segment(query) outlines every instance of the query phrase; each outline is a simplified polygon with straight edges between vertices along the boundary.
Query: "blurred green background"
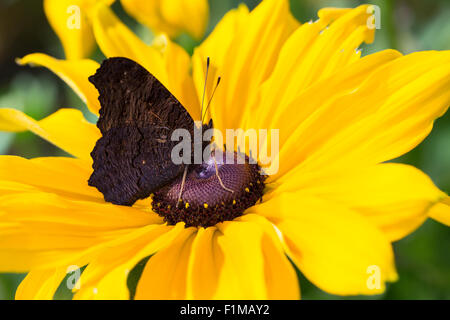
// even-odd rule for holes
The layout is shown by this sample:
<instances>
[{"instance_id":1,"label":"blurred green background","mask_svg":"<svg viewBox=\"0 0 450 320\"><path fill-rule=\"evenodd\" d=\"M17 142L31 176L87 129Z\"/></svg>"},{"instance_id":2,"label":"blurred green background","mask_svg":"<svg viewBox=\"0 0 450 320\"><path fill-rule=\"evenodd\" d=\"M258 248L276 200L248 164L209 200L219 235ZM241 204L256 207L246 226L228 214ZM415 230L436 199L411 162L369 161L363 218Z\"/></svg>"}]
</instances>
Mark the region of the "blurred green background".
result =
<instances>
[{"instance_id":1,"label":"blurred green background","mask_svg":"<svg viewBox=\"0 0 450 320\"><path fill-rule=\"evenodd\" d=\"M41 119L61 107L75 107L90 115L81 101L61 80L44 68L19 67L14 63L14 59L33 52L43 52L63 59L64 54L58 39L48 24L44 15L41 1L19 0L0 0L0 107L16 108L22 110L34 118ZM396 262L400 277L399 281L390 285L383 295L371 297L351 297L368 299L450 299L450 229L430 220L414 233L394 244ZM394 47L404 54L420 50L450 50L450 0L382 0L369 2L381 8L381 29L377 31L375 41L372 45L362 47L364 54ZM426 172L441 189L450 194L450 111L438 120L432 133L420 146L396 161L414 165ZM30 158L40 156L64 155L64 153L45 141L29 133L12 134L0 132L0 154L12 154ZM303 22L317 19L317 10L325 6L342 7L353 7L366 2L351 0L291 0L291 9L296 18ZM236 0L210 0L210 22L208 30L212 30L214 26L229 9L237 6L240 2L244 2L251 8L255 7L259 0L240 1ZM0 299L12 299L18 284L25 275L19 274L0 274ZM299 274L303 299L345 299L341 297L329 295L316 288ZM139 25L122 10L119 2L112 6L125 23L133 29L147 42L152 38L151 32ZM191 52L196 42L186 35L182 35L175 40ZM59 289L56 298L65 298L68 294ZM94 54L94 58L99 61L103 58L98 49Z\"/></svg>"}]
</instances>

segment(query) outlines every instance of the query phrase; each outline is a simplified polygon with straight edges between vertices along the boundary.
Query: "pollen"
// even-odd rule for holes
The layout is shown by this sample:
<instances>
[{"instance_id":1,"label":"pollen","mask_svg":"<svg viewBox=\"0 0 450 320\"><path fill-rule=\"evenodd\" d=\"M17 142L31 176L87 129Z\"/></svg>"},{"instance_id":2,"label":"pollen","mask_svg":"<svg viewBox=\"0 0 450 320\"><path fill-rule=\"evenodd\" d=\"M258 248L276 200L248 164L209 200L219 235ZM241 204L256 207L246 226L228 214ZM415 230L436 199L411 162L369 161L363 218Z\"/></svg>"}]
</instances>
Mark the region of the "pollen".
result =
<instances>
[{"instance_id":1,"label":"pollen","mask_svg":"<svg viewBox=\"0 0 450 320\"><path fill-rule=\"evenodd\" d=\"M190 203L186 203L185 206L186 209L188 209L190 205L188 204Z\"/></svg>"},{"instance_id":2,"label":"pollen","mask_svg":"<svg viewBox=\"0 0 450 320\"><path fill-rule=\"evenodd\" d=\"M208 208L208 204L206 203L204 203L204 208L207 209Z\"/></svg>"}]
</instances>

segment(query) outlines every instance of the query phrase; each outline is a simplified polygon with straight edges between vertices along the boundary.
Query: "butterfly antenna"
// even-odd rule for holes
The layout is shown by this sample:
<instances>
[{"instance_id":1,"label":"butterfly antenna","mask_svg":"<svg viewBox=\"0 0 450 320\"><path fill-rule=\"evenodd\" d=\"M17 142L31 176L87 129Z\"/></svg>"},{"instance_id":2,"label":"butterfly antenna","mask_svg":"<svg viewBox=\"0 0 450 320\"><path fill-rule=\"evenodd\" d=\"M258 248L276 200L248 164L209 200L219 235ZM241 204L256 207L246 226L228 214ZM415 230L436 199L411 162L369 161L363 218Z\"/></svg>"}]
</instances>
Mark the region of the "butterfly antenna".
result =
<instances>
[{"instance_id":1,"label":"butterfly antenna","mask_svg":"<svg viewBox=\"0 0 450 320\"><path fill-rule=\"evenodd\" d=\"M202 122L203 120L203 111L204 101L206 90L208 74L209 73L210 59L211 58L207 57L206 72L204 85L204 89L203 94L201 108L201 112Z\"/></svg>"},{"instance_id":2,"label":"butterfly antenna","mask_svg":"<svg viewBox=\"0 0 450 320\"><path fill-rule=\"evenodd\" d=\"M205 110L205 113L202 118L202 124L205 116L206 116L207 112L208 109L210 105L215 93L218 86L221 80L221 77L218 77L218 79L216 85L214 89L211 97L208 102L207 106Z\"/></svg>"}]
</instances>

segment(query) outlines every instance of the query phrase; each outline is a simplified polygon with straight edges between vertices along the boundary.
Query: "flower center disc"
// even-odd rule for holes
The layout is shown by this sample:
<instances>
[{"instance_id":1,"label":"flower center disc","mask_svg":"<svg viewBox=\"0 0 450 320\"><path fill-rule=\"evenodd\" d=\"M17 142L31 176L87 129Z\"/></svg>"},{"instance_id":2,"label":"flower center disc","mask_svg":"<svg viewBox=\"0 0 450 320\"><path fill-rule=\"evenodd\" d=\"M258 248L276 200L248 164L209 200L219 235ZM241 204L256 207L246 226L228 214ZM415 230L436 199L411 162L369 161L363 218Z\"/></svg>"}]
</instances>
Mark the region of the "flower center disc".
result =
<instances>
[{"instance_id":1,"label":"flower center disc","mask_svg":"<svg viewBox=\"0 0 450 320\"><path fill-rule=\"evenodd\" d=\"M223 152L224 159L222 163L217 162L217 170L213 156L208 160L197 166L187 174L180 202L177 203L182 184L182 177L154 193L152 205L154 210L170 225L174 225L179 222L185 222L186 227L195 226L208 227L227 220L231 220L243 214L244 210L254 205L263 195L265 176L261 175L259 165L249 163L249 158L241 156L236 153ZM217 175L217 171L220 176L220 181ZM230 157L235 161L229 161ZM220 184L221 180L225 188ZM225 160L228 155L228 161ZM234 190L232 192L226 189Z\"/></svg>"}]
</instances>

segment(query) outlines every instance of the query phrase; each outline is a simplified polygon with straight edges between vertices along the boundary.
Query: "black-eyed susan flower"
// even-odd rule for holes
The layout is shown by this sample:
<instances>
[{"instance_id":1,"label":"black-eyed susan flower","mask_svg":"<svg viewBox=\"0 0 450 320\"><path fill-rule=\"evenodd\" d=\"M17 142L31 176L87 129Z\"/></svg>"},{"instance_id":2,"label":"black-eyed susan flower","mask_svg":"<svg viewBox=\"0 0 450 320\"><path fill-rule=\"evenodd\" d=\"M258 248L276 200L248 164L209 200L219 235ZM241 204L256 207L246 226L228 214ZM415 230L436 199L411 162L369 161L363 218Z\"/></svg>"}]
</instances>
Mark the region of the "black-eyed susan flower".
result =
<instances>
[{"instance_id":1,"label":"black-eyed susan flower","mask_svg":"<svg viewBox=\"0 0 450 320\"><path fill-rule=\"evenodd\" d=\"M216 129L279 128L279 170L266 178L262 200L239 215L207 228L167 223L151 209L156 207L150 199L140 200L132 208L105 203L102 194L86 184L92 172L90 152L101 135L96 126L87 122L77 110L63 109L38 122L16 110L0 109L0 129L11 131L31 130L75 157L25 159L13 156L0 156L0 271L29 272L17 291L17 298L51 298L71 266L85 266L75 294L76 299L126 299L130 297L126 279L138 262L146 262L136 288L136 299L157 298L239 299L278 298L296 299L301 296L293 263L315 285L328 292L341 295L376 294L384 291L385 283L397 279L391 243L411 233L430 216L449 224L450 209L448 196L439 190L424 173L410 166L385 162L412 149L428 135L435 119L445 113L450 101L450 52L419 52L404 56L397 51L387 50L363 57L357 48L364 42L372 42L373 32L367 23L370 11L365 5L354 9L322 9L317 21L300 25L289 13L288 1L266 0L251 12L244 6L229 12L191 57L181 48L167 39L156 47L145 45L122 24L107 6L99 6L92 16L97 42L106 57L125 56L141 64L160 80L187 108L194 119L200 119L200 107L203 90L206 57L211 57L210 78L222 77L221 85L209 110ZM92 60L60 61L43 54L31 54L18 61L23 64L30 63L45 66L63 78L83 99L92 113L99 114L98 92L87 80L100 66ZM378 270L379 285L369 285L371 270ZM194 197L205 210L211 210L211 204ZM244 193L259 181L245 181ZM212 94L213 81L207 85L207 93Z\"/></svg>"},{"instance_id":2,"label":"black-eyed susan flower","mask_svg":"<svg viewBox=\"0 0 450 320\"><path fill-rule=\"evenodd\" d=\"M162 32L172 37L178 36L181 32L186 32L190 34L195 38L199 39L203 36L206 29L209 17L209 8L207 0L193 0L189 1L173 0L150 0L144 1L122 0L121 3L125 10L139 21L147 26L157 34ZM43 3L46 16L51 26L61 41L67 59L81 59L89 56L95 45L95 40L94 35L96 28L89 16L97 4L106 5L112 5L116 0L44 0Z\"/></svg>"}]
</instances>

